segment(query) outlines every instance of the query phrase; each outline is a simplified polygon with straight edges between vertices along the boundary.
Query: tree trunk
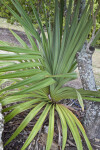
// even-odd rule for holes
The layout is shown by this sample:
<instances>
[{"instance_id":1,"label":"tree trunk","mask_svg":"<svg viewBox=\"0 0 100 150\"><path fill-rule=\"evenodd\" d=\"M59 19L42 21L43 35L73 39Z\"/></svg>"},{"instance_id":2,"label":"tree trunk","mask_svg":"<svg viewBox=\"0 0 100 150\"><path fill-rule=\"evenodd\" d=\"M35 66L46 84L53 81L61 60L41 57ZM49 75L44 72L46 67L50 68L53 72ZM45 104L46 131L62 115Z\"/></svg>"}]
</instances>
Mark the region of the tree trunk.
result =
<instances>
[{"instance_id":1,"label":"tree trunk","mask_svg":"<svg viewBox=\"0 0 100 150\"><path fill-rule=\"evenodd\" d=\"M87 43L85 43L82 50L80 51L82 52L77 53L77 59L79 72L83 88L85 89L83 90L88 90L95 91L97 90L95 82L95 80L92 68L92 56L94 52L95 49L92 47L91 46L88 50L87 47L86 49ZM85 101L86 109L84 120L84 126L86 130L87 135L92 141L94 140L98 140L99 143L100 141L100 103L94 102Z\"/></svg>"},{"instance_id":2,"label":"tree trunk","mask_svg":"<svg viewBox=\"0 0 100 150\"><path fill-rule=\"evenodd\" d=\"M95 48L94 50L94 47L90 47L89 49L86 49L87 43L85 43L81 51L82 52L77 53L77 57L78 67L79 71L82 84L84 89L87 90L93 91L97 91L95 80L92 68L92 56L94 52Z\"/></svg>"},{"instance_id":3,"label":"tree trunk","mask_svg":"<svg viewBox=\"0 0 100 150\"><path fill-rule=\"evenodd\" d=\"M82 85L84 89L84 90L88 90L95 91L97 90L94 76L92 66L92 56L95 50L94 48L90 46L88 49L87 46L88 43L86 42L83 47L81 51L82 52L77 53L77 58L78 68L82 84ZM86 108L84 120L84 126L86 130L87 135L92 141L92 143L95 139L95 143L97 140L97 144L99 143L100 145L100 103L95 102L85 101ZM83 11L85 6L86 0L81 0L80 13L79 19L80 19L82 11ZM97 148L96 146L95 148ZM100 149L100 146L99 147Z\"/></svg>"}]
</instances>

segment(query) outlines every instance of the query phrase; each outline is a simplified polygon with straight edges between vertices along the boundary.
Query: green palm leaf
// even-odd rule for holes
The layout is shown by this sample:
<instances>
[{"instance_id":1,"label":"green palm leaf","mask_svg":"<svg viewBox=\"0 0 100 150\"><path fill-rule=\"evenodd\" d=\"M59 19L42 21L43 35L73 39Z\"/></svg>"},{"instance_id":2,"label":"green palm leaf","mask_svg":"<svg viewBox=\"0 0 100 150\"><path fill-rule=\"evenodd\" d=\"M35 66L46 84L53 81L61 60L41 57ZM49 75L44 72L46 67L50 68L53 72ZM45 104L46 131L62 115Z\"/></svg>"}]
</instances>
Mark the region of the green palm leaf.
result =
<instances>
[{"instance_id":1,"label":"green palm leaf","mask_svg":"<svg viewBox=\"0 0 100 150\"><path fill-rule=\"evenodd\" d=\"M22 150L23 150L28 146L35 136L40 129L47 115L49 110L50 110L51 105L48 104L46 107L38 120L35 125L31 132L24 145L21 149Z\"/></svg>"},{"instance_id":2,"label":"green palm leaf","mask_svg":"<svg viewBox=\"0 0 100 150\"><path fill-rule=\"evenodd\" d=\"M27 60L37 59L41 59L41 56L35 55L24 55L26 54L18 55L13 55L13 54L9 56L10 55L5 54L1 54L0 56L0 60L14 60L18 61Z\"/></svg>"},{"instance_id":3,"label":"green palm leaf","mask_svg":"<svg viewBox=\"0 0 100 150\"><path fill-rule=\"evenodd\" d=\"M67 137L67 126L65 118L61 110L58 105L56 105L56 109L59 115L61 121L62 129L63 140L62 145L62 150L64 150L66 145Z\"/></svg>"},{"instance_id":4,"label":"green palm leaf","mask_svg":"<svg viewBox=\"0 0 100 150\"><path fill-rule=\"evenodd\" d=\"M28 101L29 99L29 97L33 97L33 94L25 94L23 95L13 96L9 96L0 101L2 104L4 106L11 103L22 101Z\"/></svg>"},{"instance_id":5,"label":"green palm leaf","mask_svg":"<svg viewBox=\"0 0 100 150\"><path fill-rule=\"evenodd\" d=\"M5 46L9 46L10 44L4 41L0 41L0 45Z\"/></svg>"},{"instance_id":6,"label":"green palm leaf","mask_svg":"<svg viewBox=\"0 0 100 150\"><path fill-rule=\"evenodd\" d=\"M41 72L39 69L29 69L29 71L25 70L21 71L17 71L12 73L0 75L0 79L8 79L11 78L9 79L14 78L29 77L32 76ZM4 65L4 64L3 63L3 65Z\"/></svg>"},{"instance_id":7,"label":"green palm leaf","mask_svg":"<svg viewBox=\"0 0 100 150\"><path fill-rule=\"evenodd\" d=\"M61 105L62 109L63 107L66 112L67 113L72 117L79 128L83 135L89 149L89 150L93 150L92 149L91 145L86 135L86 133L82 125L75 115L69 110L68 109L66 110L63 105L62 107Z\"/></svg>"},{"instance_id":8,"label":"green palm leaf","mask_svg":"<svg viewBox=\"0 0 100 150\"><path fill-rule=\"evenodd\" d=\"M26 102L22 103L18 106L9 114L5 117L5 123L9 121L13 118L18 114L33 107L34 109L34 105L32 104L37 103L39 103L39 100L38 99L34 100L36 99Z\"/></svg>"},{"instance_id":9,"label":"green palm leaf","mask_svg":"<svg viewBox=\"0 0 100 150\"><path fill-rule=\"evenodd\" d=\"M76 90L77 95L79 103L82 109L83 112L84 110L84 106L81 94Z\"/></svg>"},{"instance_id":10,"label":"green palm leaf","mask_svg":"<svg viewBox=\"0 0 100 150\"><path fill-rule=\"evenodd\" d=\"M30 31L31 34L37 39L41 42L41 40L38 33L35 29L33 25L34 24L32 24L30 19L26 13L22 8L18 1L15 2L12 0L11 1L18 11L23 18L22 18L13 10L7 5L6 4L4 1L1 1L8 9L12 14L21 24L22 26L23 24L23 26L26 30Z\"/></svg>"},{"instance_id":11,"label":"green palm leaf","mask_svg":"<svg viewBox=\"0 0 100 150\"><path fill-rule=\"evenodd\" d=\"M69 0L67 12L64 26L64 0L59 0L55 0L55 7L54 24L51 23L51 18L49 18L49 23L46 19L47 14L44 14L45 18L46 26L47 31L45 32L41 19L39 15L36 10L32 0L29 0L34 14L41 32L40 35L35 28L28 15L25 11L20 4L18 0L11 0L11 2L16 9L18 13L12 9L2 0L2 2L19 22L23 27L30 43L32 47L30 47L15 33L11 30L11 32L14 36L20 43L22 47L15 46L13 47L8 44L8 43L0 41L0 50L2 50L4 54L0 54L0 86L7 81L12 81L12 84L10 86L0 90L1 95L0 100L3 106L10 104L12 105L4 109L3 112L11 111L5 118L5 122L10 121L13 117L22 112L26 110L30 111L29 113L14 133L6 143L5 146L14 139L28 124L37 114L41 110L42 112L38 120L32 130L28 138L22 148L24 150L30 143L36 135L42 126L44 121L49 111L49 127L47 141L46 150L50 150L53 141L54 125L55 109L58 114L61 121L63 141L62 142L62 150L66 149L65 148L67 137L67 125L68 125L73 136L78 150L83 150L81 138L80 137L78 127L83 135L89 149L90 150L92 149L89 141L83 128L81 124L74 114L66 107L60 104L62 99L78 99L83 110L84 107L82 98L83 99L100 102L100 91L94 92L89 91L85 91L82 89L78 89L76 92L76 89L69 87L64 87L65 83L74 79L76 79L76 73L74 72L77 66L76 59L76 53L81 50L82 47L87 38L93 24L92 17L91 19L89 0L81 16L80 20L78 19L79 15L80 7L80 0L77 1L77 5L73 9L73 1Z\"/></svg>"},{"instance_id":12,"label":"green palm leaf","mask_svg":"<svg viewBox=\"0 0 100 150\"><path fill-rule=\"evenodd\" d=\"M22 131L28 124L35 116L46 103L44 102L43 102L39 104L34 108L33 108L23 121L14 133L9 139L6 143L5 146L9 143Z\"/></svg>"},{"instance_id":13,"label":"green palm leaf","mask_svg":"<svg viewBox=\"0 0 100 150\"><path fill-rule=\"evenodd\" d=\"M41 63L31 62L25 62L17 64L16 64L5 67L0 68L0 72L13 71L19 70L22 69L31 68L39 66L43 66L42 65Z\"/></svg>"},{"instance_id":14,"label":"green palm leaf","mask_svg":"<svg viewBox=\"0 0 100 150\"><path fill-rule=\"evenodd\" d=\"M37 55L41 55L40 52L38 52L34 50L34 51L29 48L24 47L26 48L16 47L4 46L0 46L0 50L11 52L18 53L16 54L21 53L23 53Z\"/></svg>"},{"instance_id":15,"label":"green palm leaf","mask_svg":"<svg viewBox=\"0 0 100 150\"><path fill-rule=\"evenodd\" d=\"M50 109L49 120L49 124L48 135L47 139L46 150L49 150L51 147L53 139L54 129L54 107L53 105Z\"/></svg>"},{"instance_id":16,"label":"green palm leaf","mask_svg":"<svg viewBox=\"0 0 100 150\"><path fill-rule=\"evenodd\" d=\"M37 47L36 43L29 32L26 30L25 31L25 32L29 41L31 45L33 50L38 51L38 47Z\"/></svg>"},{"instance_id":17,"label":"green palm leaf","mask_svg":"<svg viewBox=\"0 0 100 150\"><path fill-rule=\"evenodd\" d=\"M68 112L68 109L64 107L63 108L60 106L58 107L60 107L65 118L71 131L76 144L78 150L83 150L81 139L79 133L78 129L75 122L72 117Z\"/></svg>"},{"instance_id":18,"label":"green palm leaf","mask_svg":"<svg viewBox=\"0 0 100 150\"><path fill-rule=\"evenodd\" d=\"M43 41L47 42L46 41L46 38L42 24L38 14L32 2L32 0L30 0L30 3L33 10L33 12L35 16L41 30L42 35L43 37Z\"/></svg>"},{"instance_id":19,"label":"green palm leaf","mask_svg":"<svg viewBox=\"0 0 100 150\"><path fill-rule=\"evenodd\" d=\"M13 35L19 42L23 47L28 48L27 44L14 32L11 30L10 30Z\"/></svg>"}]
</instances>

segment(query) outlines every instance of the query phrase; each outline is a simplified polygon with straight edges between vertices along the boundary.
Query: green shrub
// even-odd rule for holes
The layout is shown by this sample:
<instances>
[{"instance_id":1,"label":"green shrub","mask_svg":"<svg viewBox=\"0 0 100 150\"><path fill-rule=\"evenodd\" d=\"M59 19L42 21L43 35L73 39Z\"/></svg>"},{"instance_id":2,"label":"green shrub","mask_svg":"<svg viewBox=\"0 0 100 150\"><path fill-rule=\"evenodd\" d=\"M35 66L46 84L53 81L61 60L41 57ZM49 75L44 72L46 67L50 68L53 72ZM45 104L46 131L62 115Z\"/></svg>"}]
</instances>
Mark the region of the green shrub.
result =
<instances>
[{"instance_id":1,"label":"green shrub","mask_svg":"<svg viewBox=\"0 0 100 150\"><path fill-rule=\"evenodd\" d=\"M4 54L0 54L0 60L5 63L12 62L15 64L10 64L6 67L1 67L0 71L4 75L0 75L0 79L11 79L17 82L16 83L0 91L1 97L0 101L4 107L9 104L13 104L2 111L9 111L9 114L5 116L5 123L9 121L18 114L27 110L29 110L28 114L23 120L12 136L8 140L5 145L9 144L28 124L28 123L38 115L40 111L40 115L28 137L21 150L25 150L26 148L34 138L38 132L42 127L44 121L47 117L49 118L48 129L48 134L47 139L46 150L50 150L53 139L54 129L55 123L56 121L55 116L55 112L60 119L62 130L62 150L64 150L66 145L67 135L68 126L72 134L76 144L78 150L83 150L82 141L81 142L80 130L85 140L89 150L93 150L87 137L84 129L82 125L75 115L73 109L70 107L62 104L62 99L78 99L78 100L84 112L84 107L83 103L82 98L88 100L100 102L100 92L90 91L85 91L82 89L77 90L73 88L69 87L64 87L64 84L67 82L77 78L76 74L74 71L76 68L76 53L81 50L93 25L91 14L89 14L87 10L91 8L86 6L79 21L78 18L79 14L80 2L79 0L74 10L73 16L70 11L73 9L72 4L73 0L70 0L68 8L68 11L65 22L65 27L63 27L63 15L64 9L63 0L59 1L61 2L60 9L58 6L58 0L55 0L55 8L54 25L51 29L51 22L46 19L47 36L46 37L45 32L39 16L33 4L32 0L30 0L31 6L41 32L41 37L38 33L26 12L23 9L17 0L11 0L13 7L15 6L18 12L13 11L9 6L4 3L17 20L18 20L25 30L27 36L31 45L31 49L15 32L11 31L18 41L21 43L22 47L12 47L1 42L0 50L11 52L14 53ZM12 89L17 89L17 91L12 91ZM10 93L5 95L5 91ZM72 15L72 21L69 20ZM34 36L35 40L31 37Z\"/></svg>"},{"instance_id":2,"label":"green shrub","mask_svg":"<svg viewBox=\"0 0 100 150\"><path fill-rule=\"evenodd\" d=\"M52 16L53 13L54 15L54 1L52 0L48 0L44 1L40 0L39 1L35 0L33 0L33 4L34 4L36 8L39 13L40 15L41 13L41 18L43 22L42 22L43 24L45 19L43 18L45 17L44 14L45 9L48 13L46 14ZM12 24L16 21L17 21L16 19L6 7L0 2L0 8L1 6L0 13L0 17L7 18L7 21ZM33 23L36 23L36 19L32 12L32 9L30 5L29 0L19 0L20 3L24 10L28 12L28 14L31 19ZM11 2L9 1L11 0L6 0L5 3L6 4L10 6L12 9L13 7L13 6ZM18 12L14 7L14 11L18 13Z\"/></svg>"}]
</instances>

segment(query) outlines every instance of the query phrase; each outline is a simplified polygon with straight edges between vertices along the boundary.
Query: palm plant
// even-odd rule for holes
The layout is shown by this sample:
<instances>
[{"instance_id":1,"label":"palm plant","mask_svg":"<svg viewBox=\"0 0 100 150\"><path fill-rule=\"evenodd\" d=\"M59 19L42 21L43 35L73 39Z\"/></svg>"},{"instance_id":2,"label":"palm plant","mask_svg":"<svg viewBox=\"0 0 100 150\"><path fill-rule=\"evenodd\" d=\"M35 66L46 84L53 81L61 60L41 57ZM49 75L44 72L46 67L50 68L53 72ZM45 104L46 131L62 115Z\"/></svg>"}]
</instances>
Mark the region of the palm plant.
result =
<instances>
[{"instance_id":1,"label":"palm plant","mask_svg":"<svg viewBox=\"0 0 100 150\"><path fill-rule=\"evenodd\" d=\"M42 23L36 10L31 0L30 1L31 6L34 14L37 20L39 27L41 31L41 36L37 31L32 23L30 19L17 0L11 0L12 4L17 8L18 14L15 12L7 5L6 6L14 16L18 20L25 30L27 36L31 45L31 49L15 32L11 31L18 41L21 43L22 47L13 47L4 45L0 46L0 50L10 52L14 52L7 54L0 54L0 60L7 63L10 62L14 64L8 64L8 67L1 67L0 71L4 75L0 75L0 79L13 79L14 83L10 86L5 88L0 91L1 95L1 102L4 107L8 104L13 104L13 106L8 107L3 111L11 111L5 118L5 123L9 121L18 114L29 109L30 111L26 117L19 126L14 133L6 143L5 146L14 139L28 124L41 110L42 112L38 120L32 130L29 136L23 146L21 150L24 150L30 143L34 138L42 126L44 121L49 113L49 123L48 134L47 139L46 150L50 150L53 139L54 130L55 114L56 111L61 121L62 131L62 138L63 136L62 145L62 150L66 149L65 148L67 137L67 126L69 126L70 131L71 131L76 144L78 150L83 150L81 139L79 132L80 130L85 140L89 150L93 150L87 137L84 129L81 123L73 113L71 107L66 106L61 104L61 100L66 99L78 99L81 106L84 111L84 107L82 98L87 100L96 101L100 102L100 92L95 92L85 91L81 89L77 90L73 88L62 86L67 82L77 78L76 73L73 71L77 68L75 56L78 51L80 51L91 29L93 22L90 13L90 7L88 2L81 16L80 21L78 19L80 4L80 0L78 0L76 7L72 13L72 7L73 1L71 0L69 2L66 19L65 21L65 25L63 28L63 19L64 5L64 1L60 0L60 9L58 6L58 0L55 0L55 8L54 27L51 26L50 19L48 23L45 18L46 25L46 29L47 33L45 33L43 28ZM10 91L13 89L17 89L17 91ZM9 94L5 96L5 91ZM17 104L14 102L18 102Z\"/></svg>"}]
</instances>

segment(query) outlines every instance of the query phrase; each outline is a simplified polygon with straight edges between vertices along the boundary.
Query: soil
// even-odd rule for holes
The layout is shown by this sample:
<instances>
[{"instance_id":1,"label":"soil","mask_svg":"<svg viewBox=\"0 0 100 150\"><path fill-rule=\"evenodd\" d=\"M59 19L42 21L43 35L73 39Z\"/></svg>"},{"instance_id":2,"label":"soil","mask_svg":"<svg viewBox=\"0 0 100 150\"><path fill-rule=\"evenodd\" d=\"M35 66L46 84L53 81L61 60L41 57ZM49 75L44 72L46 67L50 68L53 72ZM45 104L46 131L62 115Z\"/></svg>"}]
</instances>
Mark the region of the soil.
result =
<instances>
[{"instance_id":1,"label":"soil","mask_svg":"<svg viewBox=\"0 0 100 150\"><path fill-rule=\"evenodd\" d=\"M15 139L4 148L4 150L20 150L25 141L26 140L36 121L34 118L28 125ZM28 111L27 111L18 115L12 120L4 125L4 130L2 138L4 143L8 140L15 130L19 125L25 117L27 115ZM46 141L46 132L45 134L44 129L42 129L41 134L37 136L34 141L31 142L31 143L26 150L40 150L44 149ZM2 40L10 43L14 45L20 45L20 44L11 33L9 30L10 29L0 28L0 40ZM66 149L64 150L77 150L74 142L72 137L73 136L68 136L68 141L66 145ZM21 31L14 30L28 45L29 47L30 45L30 44L24 32L19 32ZM55 132L55 141L54 139L52 150L59 150L59 147L57 143L58 135L57 129ZM74 81L76 82L72 82L67 85L69 86L78 88L82 87L80 80L80 79L76 80ZM74 105L73 106L78 112L79 110L80 116L80 118L81 122L84 114L81 113L80 106L73 103L73 99L71 102L70 100L70 105ZM84 150L87 150L87 148L85 144L83 144L84 146ZM38 149L35 149L37 145L37 144L38 143ZM35 141L37 141L36 139L38 139L38 142L37 142ZM94 150L96 150L95 147ZM96 149L99 150L100 150L100 149ZM70 131L69 134L70 135Z\"/></svg>"}]
</instances>

